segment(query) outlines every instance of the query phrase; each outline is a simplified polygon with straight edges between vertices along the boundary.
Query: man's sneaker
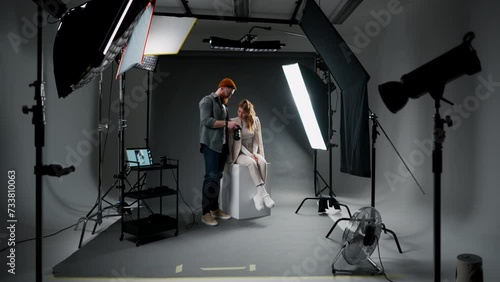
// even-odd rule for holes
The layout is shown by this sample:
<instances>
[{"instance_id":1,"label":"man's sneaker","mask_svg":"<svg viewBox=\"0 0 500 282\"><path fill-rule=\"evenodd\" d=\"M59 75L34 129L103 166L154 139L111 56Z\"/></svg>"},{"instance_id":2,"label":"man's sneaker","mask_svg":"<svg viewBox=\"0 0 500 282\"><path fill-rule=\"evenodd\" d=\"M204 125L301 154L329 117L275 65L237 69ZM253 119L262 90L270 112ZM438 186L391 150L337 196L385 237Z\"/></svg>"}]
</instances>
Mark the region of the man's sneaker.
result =
<instances>
[{"instance_id":1,"label":"man's sneaker","mask_svg":"<svg viewBox=\"0 0 500 282\"><path fill-rule=\"evenodd\" d=\"M214 211L211 211L211 216L214 218L219 218L225 220L229 219L232 217L221 210L219 209L218 209Z\"/></svg>"},{"instance_id":2,"label":"man's sneaker","mask_svg":"<svg viewBox=\"0 0 500 282\"><path fill-rule=\"evenodd\" d=\"M218 224L218 222L212 217L211 213L207 213L203 215L201 221L207 225L212 226L217 226Z\"/></svg>"},{"instance_id":3,"label":"man's sneaker","mask_svg":"<svg viewBox=\"0 0 500 282\"><path fill-rule=\"evenodd\" d=\"M269 194L267 194L267 195L263 197L264 202L266 206L266 207L271 208L273 208L275 205L275 203L271 198Z\"/></svg>"}]
</instances>

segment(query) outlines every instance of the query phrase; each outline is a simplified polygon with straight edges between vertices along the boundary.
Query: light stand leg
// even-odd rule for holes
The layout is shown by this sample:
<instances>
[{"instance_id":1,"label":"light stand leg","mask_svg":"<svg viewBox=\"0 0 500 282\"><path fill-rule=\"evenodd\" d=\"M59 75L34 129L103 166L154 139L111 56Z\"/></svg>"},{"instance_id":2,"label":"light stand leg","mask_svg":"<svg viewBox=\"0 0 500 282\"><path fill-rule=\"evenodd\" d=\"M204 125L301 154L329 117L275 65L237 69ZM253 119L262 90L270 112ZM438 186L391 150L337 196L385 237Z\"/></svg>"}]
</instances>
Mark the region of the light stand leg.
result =
<instances>
[{"instance_id":1,"label":"light stand leg","mask_svg":"<svg viewBox=\"0 0 500 282\"><path fill-rule=\"evenodd\" d=\"M340 221L348 221L352 218L341 218L336 221L335 221L333 225L325 237L326 238L328 238L334 229ZM352 217L352 215L349 216Z\"/></svg>"},{"instance_id":2,"label":"light stand leg","mask_svg":"<svg viewBox=\"0 0 500 282\"><path fill-rule=\"evenodd\" d=\"M382 229L384 232L385 233L389 232L394 237L399 253L403 253L398 239L395 233L391 230L386 228L385 224L382 223Z\"/></svg>"}]
</instances>

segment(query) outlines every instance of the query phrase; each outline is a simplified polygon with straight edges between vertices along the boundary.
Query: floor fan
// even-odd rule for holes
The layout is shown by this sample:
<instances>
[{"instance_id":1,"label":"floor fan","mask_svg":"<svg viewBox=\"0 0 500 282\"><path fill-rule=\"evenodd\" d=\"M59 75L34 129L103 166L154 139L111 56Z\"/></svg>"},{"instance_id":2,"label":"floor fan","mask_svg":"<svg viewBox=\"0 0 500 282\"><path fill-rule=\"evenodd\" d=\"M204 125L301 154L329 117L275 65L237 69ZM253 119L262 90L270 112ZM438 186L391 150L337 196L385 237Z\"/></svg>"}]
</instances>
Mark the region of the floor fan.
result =
<instances>
[{"instance_id":1,"label":"floor fan","mask_svg":"<svg viewBox=\"0 0 500 282\"><path fill-rule=\"evenodd\" d=\"M378 245L378 243L382 229L382 219L380 214L374 207L363 207L352 216L343 234L342 242L342 247L332 263L332 273L337 274L343 273L350 274L383 274L382 270L370 257ZM372 270L366 270L357 268L349 270L347 269L338 269L335 266L341 255L348 264L354 266L358 266L367 261L373 268Z\"/></svg>"}]
</instances>

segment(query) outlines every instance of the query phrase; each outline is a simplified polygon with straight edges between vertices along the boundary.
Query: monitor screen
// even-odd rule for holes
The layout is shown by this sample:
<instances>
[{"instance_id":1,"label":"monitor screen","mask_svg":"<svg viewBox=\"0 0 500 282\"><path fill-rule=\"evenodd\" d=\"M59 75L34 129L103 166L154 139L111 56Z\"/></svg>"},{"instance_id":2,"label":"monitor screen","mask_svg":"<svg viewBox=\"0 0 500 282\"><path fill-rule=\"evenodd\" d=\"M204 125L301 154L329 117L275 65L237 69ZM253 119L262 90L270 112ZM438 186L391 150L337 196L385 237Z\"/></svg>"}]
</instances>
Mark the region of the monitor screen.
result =
<instances>
[{"instance_id":1,"label":"monitor screen","mask_svg":"<svg viewBox=\"0 0 500 282\"><path fill-rule=\"evenodd\" d=\"M150 151L148 148L128 148L130 149L126 149L127 159L129 162L130 167L152 165L152 159Z\"/></svg>"}]
</instances>

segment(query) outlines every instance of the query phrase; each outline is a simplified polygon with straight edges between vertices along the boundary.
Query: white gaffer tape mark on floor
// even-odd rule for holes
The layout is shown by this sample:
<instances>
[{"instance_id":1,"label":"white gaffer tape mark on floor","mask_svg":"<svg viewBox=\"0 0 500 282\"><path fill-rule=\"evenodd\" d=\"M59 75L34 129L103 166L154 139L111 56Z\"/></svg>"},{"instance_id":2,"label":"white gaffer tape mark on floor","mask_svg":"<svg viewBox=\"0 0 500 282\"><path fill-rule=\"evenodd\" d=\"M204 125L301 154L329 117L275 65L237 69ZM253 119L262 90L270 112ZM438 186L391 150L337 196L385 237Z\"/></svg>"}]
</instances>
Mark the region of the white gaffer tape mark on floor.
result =
<instances>
[{"instance_id":1,"label":"white gaffer tape mark on floor","mask_svg":"<svg viewBox=\"0 0 500 282\"><path fill-rule=\"evenodd\" d=\"M243 267L219 267L203 268L199 268L202 270L206 271L210 271L227 270L245 270L246 268L246 266L241 266Z\"/></svg>"},{"instance_id":2,"label":"white gaffer tape mark on floor","mask_svg":"<svg viewBox=\"0 0 500 282\"><path fill-rule=\"evenodd\" d=\"M201 270L206 271L220 271L239 270L246 270L247 268L247 266L239 266L235 267L204 267L200 268ZM255 271L256 269L256 265L254 264L252 264L248 266L249 271Z\"/></svg>"},{"instance_id":3,"label":"white gaffer tape mark on floor","mask_svg":"<svg viewBox=\"0 0 500 282\"><path fill-rule=\"evenodd\" d=\"M182 265L178 265L177 264L175 273L179 273L183 271L183 265L181 264Z\"/></svg>"}]
</instances>

